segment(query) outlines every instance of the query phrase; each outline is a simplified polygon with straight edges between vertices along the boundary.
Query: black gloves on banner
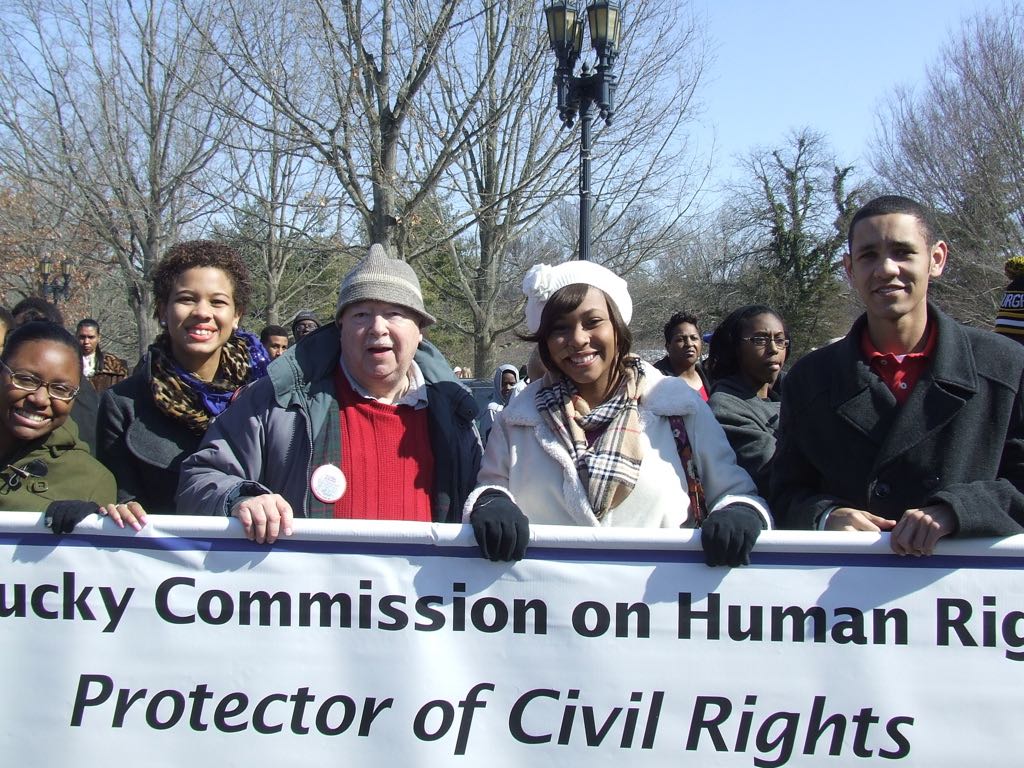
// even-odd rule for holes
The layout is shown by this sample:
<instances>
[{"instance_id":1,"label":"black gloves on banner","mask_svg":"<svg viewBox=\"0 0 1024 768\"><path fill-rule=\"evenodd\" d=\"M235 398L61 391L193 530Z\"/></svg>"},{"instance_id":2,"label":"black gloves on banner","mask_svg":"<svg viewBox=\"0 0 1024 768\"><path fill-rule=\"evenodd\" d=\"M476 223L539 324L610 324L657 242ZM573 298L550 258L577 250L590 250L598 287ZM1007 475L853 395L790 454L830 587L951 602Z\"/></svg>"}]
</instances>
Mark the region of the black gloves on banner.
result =
<instances>
[{"instance_id":1,"label":"black gloves on banner","mask_svg":"<svg viewBox=\"0 0 1024 768\"><path fill-rule=\"evenodd\" d=\"M710 566L725 565L733 567L750 564L750 553L763 527L763 520L756 510L746 505L737 503L728 505L708 515L701 528L701 542L705 555L706 564Z\"/></svg>"},{"instance_id":2,"label":"black gloves on banner","mask_svg":"<svg viewBox=\"0 0 1024 768\"><path fill-rule=\"evenodd\" d=\"M94 514L98 511L98 507L94 502L70 500L52 501L47 507L45 513L46 524L56 534L67 534L72 532L77 523L89 515Z\"/></svg>"},{"instance_id":3,"label":"black gloves on banner","mask_svg":"<svg viewBox=\"0 0 1024 768\"><path fill-rule=\"evenodd\" d=\"M489 490L482 493L475 503L470 514L470 520L476 540L484 557L493 561L518 561L524 557L529 541L529 524L528 519L514 502L505 494L496 490Z\"/></svg>"}]
</instances>

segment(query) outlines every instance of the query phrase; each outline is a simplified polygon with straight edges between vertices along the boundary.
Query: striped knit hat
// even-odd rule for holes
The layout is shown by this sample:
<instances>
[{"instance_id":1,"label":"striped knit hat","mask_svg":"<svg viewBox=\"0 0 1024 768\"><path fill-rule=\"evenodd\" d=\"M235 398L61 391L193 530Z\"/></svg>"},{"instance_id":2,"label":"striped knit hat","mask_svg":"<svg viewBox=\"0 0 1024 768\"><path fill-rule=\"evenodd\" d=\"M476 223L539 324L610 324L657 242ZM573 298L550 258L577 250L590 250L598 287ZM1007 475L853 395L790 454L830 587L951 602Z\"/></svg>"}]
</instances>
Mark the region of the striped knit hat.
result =
<instances>
[{"instance_id":1,"label":"striped knit hat","mask_svg":"<svg viewBox=\"0 0 1024 768\"><path fill-rule=\"evenodd\" d=\"M1024 344L1024 257L1017 256L1009 259L1005 262L1004 269L1007 278L1011 281L1005 292L996 317L994 331Z\"/></svg>"},{"instance_id":2,"label":"striped knit hat","mask_svg":"<svg viewBox=\"0 0 1024 768\"><path fill-rule=\"evenodd\" d=\"M374 301L394 304L411 310L420 316L420 328L436 323L436 319L425 311L419 280L413 268L407 263L399 259L389 258L383 246L379 244L372 244L368 255L345 276L340 289L335 315L336 320L347 306L362 301Z\"/></svg>"}]
</instances>

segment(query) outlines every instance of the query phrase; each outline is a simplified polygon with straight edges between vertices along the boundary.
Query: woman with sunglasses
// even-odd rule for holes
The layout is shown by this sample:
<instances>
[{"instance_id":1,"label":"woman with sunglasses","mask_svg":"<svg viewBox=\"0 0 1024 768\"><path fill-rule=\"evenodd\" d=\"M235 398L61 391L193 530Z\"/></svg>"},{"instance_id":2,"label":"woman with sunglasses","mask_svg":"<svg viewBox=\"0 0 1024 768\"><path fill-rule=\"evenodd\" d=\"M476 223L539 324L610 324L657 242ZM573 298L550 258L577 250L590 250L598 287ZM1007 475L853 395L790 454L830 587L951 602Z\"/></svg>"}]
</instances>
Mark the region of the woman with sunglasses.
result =
<instances>
[{"instance_id":1,"label":"woman with sunglasses","mask_svg":"<svg viewBox=\"0 0 1024 768\"><path fill-rule=\"evenodd\" d=\"M781 401L776 385L786 360L790 341L782 318L770 307L763 305L748 305L735 310L718 327L713 334L706 367L714 383L709 403L736 454L737 462L753 477L761 495L768 496L772 463L775 452Z\"/></svg>"},{"instance_id":2,"label":"woman with sunglasses","mask_svg":"<svg viewBox=\"0 0 1024 768\"><path fill-rule=\"evenodd\" d=\"M228 407L243 386L266 375L269 358L257 335L238 329L252 293L249 270L235 249L216 242L201 240L179 243L170 248L153 273L153 286L160 331L138 371L103 394L98 419L98 456L116 475L120 503L108 511L115 523L140 528L147 513L174 514L179 471L184 460L195 453L210 423Z\"/></svg>"},{"instance_id":3,"label":"woman with sunglasses","mask_svg":"<svg viewBox=\"0 0 1024 768\"><path fill-rule=\"evenodd\" d=\"M36 320L14 330L8 335L0 361L0 511L45 511L54 532L69 532L79 520L116 498L116 487L112 474L91 455L69 415L81 382L81 363L76 339L59 324Z\"/></svg>"}]
</instances>

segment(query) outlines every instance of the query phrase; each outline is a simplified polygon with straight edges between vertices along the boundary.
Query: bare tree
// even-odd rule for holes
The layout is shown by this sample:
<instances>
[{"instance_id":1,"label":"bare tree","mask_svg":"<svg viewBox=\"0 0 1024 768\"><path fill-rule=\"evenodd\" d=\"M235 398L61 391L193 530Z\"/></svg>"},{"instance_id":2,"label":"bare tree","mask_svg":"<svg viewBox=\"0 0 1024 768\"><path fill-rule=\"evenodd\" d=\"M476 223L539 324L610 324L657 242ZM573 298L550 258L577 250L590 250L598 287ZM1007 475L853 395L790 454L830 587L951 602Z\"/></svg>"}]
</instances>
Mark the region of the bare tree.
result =
<instances>
[{"instance_id":1,"label":"bare tree","mask_svg":"<svg viewBox=\"0 0 1024 768\"><path fill-rule=\"evenodd\" d=\"M1024 23L1024 8L1016 2L999 9L982 12L967 20L960 31L938 54L919 93L903 87L893 93L879 115L872 165L887 189L911 196L935 208L943 234L951 246L951 257L944 279L936 284L936 297L959 319L981 325L991 325L1002 289L1002 260L1024 251Z\"/></svg>"},{"instance_id":2,"label":"bare tree","mask_svg":"<svg viewBox=\"0 0 1024 768\"><path fill-rule=\"evenodd\" d=\"M375 0L368 2L314 0L311 4L285 0L270 4L249 0L231 0L217 23L204 31L227 69L254 99L268 101L289 121L288 135L297 137L333 171L361 222L362 236L404 252L406 234L416 212L432 193L440 175L452 161L454 149L470 139L464 130L486 83L481 83L455 113L446 116L445 130L436 146L415 147L411 153L403 140L420 94L427 85L445 40L469 28L470 2L454 0L433 4L407 0ZM233 115L240 121L250 120L243 111Z\"/></svg>"},{"instance_id":3,"label":"bare tree","mask_svg":"<svg viewBox=\"0 0 1024 768\"><path fill-rule=\"evenodd\" d=\"M210 106L213 95L224 91L224 68L217 66L201 36L173 4L150 0L145 2L38 0L14 0L0 17L0 38L5 46L0 63L0 129L5 135L0 145L0 159L47 194L49 205L82 223L107 258L117 261L124 279L128 302L137 320L139 350L145 349L155 330L149 277L165 246L209 210L210 198L197 193L202 174L218 148L225 129Z\"/></svg>"},{"instance_id":4,"label":"bare tree","mask_svg":"<svg viewBox=\"0 0 1024 768\"><path fill-rule=\"evenodd\" d=\"M262 290L263 300L251 312L269 323L277 324L300 307L329 313L337 294L339 261L347 210L341 203L337 181L327 166L308 155L306 145L297 138L284 117L270 105L261 127L256 127L258 111L269 105L259 103L248 106L249 120L237 127L224 151L225 161L217 166L223 182L217 185L230 217L228 223L214 227L218 237L229 240L249 262L257 286ZM366 249L357 249L358 255L363 255Z\"/></svg>"},{"instance_id":5,"label":"bare tree","mask_svg":"<svg viewBox=\"0 0 1024 768\"><path fill-rule=\"evenodd\" d=\"M494 345L521 321L521 295L517 287L527 267L540 261L561 261L577 253L578 133L560 128L550 83L554 63L535 3L520 1L497 4L483 2L471 36L454 37L443 50L417 114L415 142L439 145L446 132L431 134L461 104L476 97L478 106L466 121L466 138L438 185L437 194L448 201L453 233L467 232L468 240L448 240L449 263L427 277L446 298L467 308L466 323L453 322L458 331L474 340L474 367L481 374L492 367ZM642 0L629 4L621 55L616 124L599 128L595 136L594 257L622 274L677 247L678 225L703 180L703 170L695 167L684 130L695 113L694 97L706 60L699 27L676 3Z\"/></svg>"},{"instance_id":6,"label":"bare tree","mask_svg":"<svg viewBox=\"0 0 1024 768\"><path fill-rule=\"evenodd\" d=\"M444 317L453 330L475 340L474 364L478 371L487 367L495 340L515 323L518 298L508 295L529 262L509 258L518 240L552 204L568 195L575 185L572 133L557 131L548 80L551 69L538 8L526 1L450 0L432 5L406 0L316 2L231 0L214 24L202 30L227 69L248 93L244 108L227 106L232 119L305 147L331 169L362 226L350 236L390 243L398 254L416 263L438 297L466 308ZM670 243L655 234L671 232L694 189L683 128L693 113L693 98L705 57L698 29L669 0L638 0L628 8L619 97L621 125L597 134L604 156L595 163L596 195L605 223L595 234L604 240L606 261L625 271ZM262 102L286 119L274 124L255 116L249 102ZM576 249L567 242L565 256Z\"/></svg>"},{"instance_id":7,"label":"bare tree","mask_svg":"<svg viewBox=\"0 0 1024 768\"><path fill-rule=\"evenodd\" d=\"M749 301L748 289L743 278L744 269L740 246L733 236L734 228L732 221L721 211L681 226L679 233L672 238L678 247L641 266L631 274L631 292L634 298L634 305L643 310L635 313L632 329L639 350L645 349L660 357L663 352L663 326L675 312L686 311L696 315L703 331L709 331L733 309Z\"/></svg>"},{"instance_id":8,"label":"bare tree","mask_svg":"<svg viewBox=\"0 0 1024 768\"><path fill-rule=\"evenodd\" d=\"M519 247L524 232L567 186L566 162L571 136L559 133L547 83L550 71L545 55L546 39L531 0L517 0L505 3L483 2L474 24L462 35L450 37L440 53L429 91L421 94L409 144L441 148L450 129L450 118L467 99L477 98L477 109L466 117L463 128L464 141L453 154L453 160L438 179L436 197L449 202L443 209L448 218L444 225L427 230L433 237L410 242L411 258L447 308L441 324L473 341L473 369L484 378L492 367L495 341L520 322L518 282L525 268L542 254L525 255ZM439 257L428 257L431 250L439 251Z\"/></svg>"},{"instance_id":9,"label":"bare tree","mask_svg":"<svg viewBox=\"0 0 1024 768\"><path fill-rule=\"evenodd\" d=\"M739 269L735 278L743 284L749 300L772 304L786 320L799 350L822 343L847 322L846 312L836 313L836 299L842 291L838 276L845 247L847 225L856 208L862 190L850 184L853 167L837 165L822 136L806 128L792 133L785 147L771 150L756 150L747 158L747 180L736 189L728 215L733 225L731 237Z\"/></svg>"}]
</instances>

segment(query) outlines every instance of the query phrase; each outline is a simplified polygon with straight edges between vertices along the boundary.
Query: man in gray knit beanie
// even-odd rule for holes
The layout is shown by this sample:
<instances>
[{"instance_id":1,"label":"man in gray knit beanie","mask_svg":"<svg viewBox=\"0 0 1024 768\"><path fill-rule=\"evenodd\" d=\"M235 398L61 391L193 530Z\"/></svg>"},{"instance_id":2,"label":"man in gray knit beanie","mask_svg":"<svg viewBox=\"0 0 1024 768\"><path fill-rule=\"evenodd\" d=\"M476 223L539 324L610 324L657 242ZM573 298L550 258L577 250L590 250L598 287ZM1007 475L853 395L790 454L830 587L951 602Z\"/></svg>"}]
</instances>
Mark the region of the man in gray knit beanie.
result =
<instances>
[{"instance_id":1,"label":"man in gray knit beanie","mask_svg":"<svg viewBox=\"0 0 1024 768\"><path fill-rule=\"evenodd\" d=\"M425 390L420 372L412 360L418 345L422 340L422 329L435 322L435 318L425 310L418 278L411 266L401 260L388 257L382 244L374 244L365 258L345 276L340 289L335 318L341 337L341 366L358 393L389 403L396 403L418 392L425 402Z\"/></svg>"},{"instance_id":2,"label":"man in gray knit beanie","mask_svg":"<svg viewBox=\"0 0 1024 768\"><path fill-rule=\"evenodd\" d=\"M419 280L413 268L406 262L388 257L383 246L379 244L372 244L369 255L346 275L341 286L334 319L340 318L345 308L354 303L367 300L398 305L416 313L421 318L420 327L427 327L437 321L425 310Z\"/></svg>"},{"instance_id":3,"label":"man in gray knit beanie","mask_svg":"<svg viewBox=\"0 0 1024 768\"><path fill-rule=\"evenodd\" d=\"M461 522L461 508L474 486L481 459L481 446L475 423L477 407L471 395L454 380L449 362L422 337L422 330L436 321L425 309L419 280L409 264L389 257L383 245L373 245L365 258L345 276L339 291L334 327L322 326L279 358L265 381L246 390L211 426L199 451L185 462L178 491L178 506L195 514L231 515L242 521L247 537L263 544L291 533L293 517Z\"/></svg>"}]
</instances>

